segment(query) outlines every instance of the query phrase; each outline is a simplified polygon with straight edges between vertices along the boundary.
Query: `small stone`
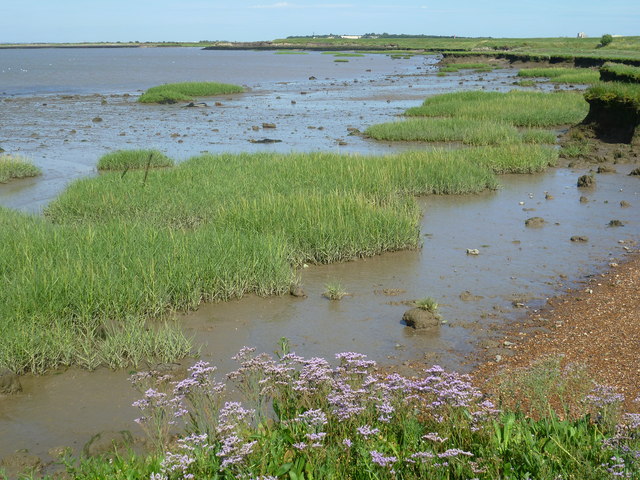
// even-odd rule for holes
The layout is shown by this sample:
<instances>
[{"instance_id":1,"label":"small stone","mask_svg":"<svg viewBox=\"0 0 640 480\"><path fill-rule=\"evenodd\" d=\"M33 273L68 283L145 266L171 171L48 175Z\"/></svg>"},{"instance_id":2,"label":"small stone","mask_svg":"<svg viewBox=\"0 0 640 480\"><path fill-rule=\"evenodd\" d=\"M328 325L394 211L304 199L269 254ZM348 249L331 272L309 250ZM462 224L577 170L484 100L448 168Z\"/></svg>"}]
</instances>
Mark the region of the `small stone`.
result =
<instances>
[{"instance_id":1,"label":"small stone","mask_svg":"<svg viewBox=\"0 0 640 480\"><path fill-rule=\"evenodd\" d=\"M466 252L467 255L472 255L476 256L480 253L478 249L467 249Z\"/></svg>"},{"instance_id":2,"label":"small stone","mask_svg":"<svg viewBox=\"0 0 640 480\"><path fill-rule=\"evenodd\" d=\"M262 123L262 128L267 129L274 129L276 128L276 124L274 123Z\"/></svg>"},{"instance_id":3,"label":"small stone","mask_svg":"<svg viewBox=\"0 0 640 480\"><path fill-rule=\"evenodd\" d=\"M577 236L573 236L570 238L571 242L588 242L589 240L590 239L586 236L576 235Z\"/></svg>"},{"instance_id":4,"label":"small stone","mask_svg":"<svg viewBox=\"0 0 640 480\"><path fill-rule=\"evenodd\" d=\"M290 295L298 298L302 298L307 297L307 296L303 288L299 285L291 285L290 288Z\"/></svg>"},{"instance_id":5,"label":"small stone","mask_svg":"<svg viewBox=\"0 0 640 480\"><path fill-rule=\"evenodd\" d=\"M496 355L495 357L495 361L498 362L500 362L502 360L502 356L500 355Z\"/></svg>"},{"instance_id":6,"label":"small stone","mask_svg":"<svg viewBox=\"0 0 640 480\"><path fill-rule=\"evenodd\" d=\"M631 206L632 205L628 202L624 200L623 199L620 203L620 207L623 208L627 208Z\"/></svg>"},{"instance_id":7,"label":"small stone","mask_svg":"<svg viewBox=\"0 0 640 480\"><path fill-rule=\"evenodd\" d=\"M545 198L546 200L550 200L554 199L553 195L549 194L550 193L545 193Z\"/></svg>"},{"instance_id":8,"label":"small stone","mask_svg":"<svg viewBox=\"0 0 640 480\"><path fill-rule=\"evenodd\" d=\"M506 348L507 347L515 345L513 342L508 341L504 341L503 344Z\"/></svg>"},{"instance_id":9,"label":"small stone","mask_svg":"<svg viewBox=\"0 0 640 480\"><path fill-rule=\"evenodd\" d=\"M545 220L541 217L531 217L525 221L525 226L532 228L537 228L541 227L545 224Z\"/></svg>"},{"instance_id":10,"label":"small stone","mask_svg":"<svg viewBox=\"0 0 640 480\"><path fill-rule=\"evenodd\" d=\"M100 117L94 117L92 120L93 123L99 123L103 121L104 120Z\"/></svg>"},{"instance_id":11,"label":"small stone","mask_svg":"<svg viewBox=\"0 0 640 480\"><path fill-rule=\"evenodd\" d=\"M579 203L588 203L589 201L587 197L585 196L581 196L579 201L581 202Z\"/></svg>"}]
</instances>

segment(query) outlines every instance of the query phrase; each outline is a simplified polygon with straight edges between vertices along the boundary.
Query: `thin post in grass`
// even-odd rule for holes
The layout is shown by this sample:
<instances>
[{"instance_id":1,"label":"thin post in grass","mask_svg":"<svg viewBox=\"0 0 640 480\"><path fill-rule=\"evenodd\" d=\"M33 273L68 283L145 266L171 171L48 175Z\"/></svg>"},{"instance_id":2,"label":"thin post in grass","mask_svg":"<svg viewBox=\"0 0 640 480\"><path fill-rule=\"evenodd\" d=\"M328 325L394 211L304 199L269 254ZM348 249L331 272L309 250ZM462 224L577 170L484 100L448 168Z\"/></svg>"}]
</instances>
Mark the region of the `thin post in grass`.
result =
<instances>
[{"instance_id":1,"label":"thin post in grass","mask_svg":"<svg viewBox=\"0 0 640 480\"><path fill-rule=\"evenodd\" d=\"M150 152L145 170L145 172L143 180L143 186L147 185L146 184L147 179L149 170L151 165L151 163L153 156L153 152Z\"/></svg>"}]
</instances>

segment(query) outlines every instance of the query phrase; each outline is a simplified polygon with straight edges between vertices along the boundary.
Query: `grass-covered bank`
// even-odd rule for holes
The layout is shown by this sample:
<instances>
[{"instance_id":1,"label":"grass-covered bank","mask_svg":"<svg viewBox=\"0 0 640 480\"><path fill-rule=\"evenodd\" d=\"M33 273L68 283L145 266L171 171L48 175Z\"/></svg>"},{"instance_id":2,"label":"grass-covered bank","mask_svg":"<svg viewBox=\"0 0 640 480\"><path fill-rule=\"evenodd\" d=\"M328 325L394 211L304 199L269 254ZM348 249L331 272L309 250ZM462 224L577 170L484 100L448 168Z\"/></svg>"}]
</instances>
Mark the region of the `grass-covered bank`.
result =
<instances>
[{"instance_id":1,"label":"grass-covered bank","mask_svg":"<svg viewBox=\"0 0 640 480\"><path fill-rule=\"evenodd\" d=\"M211 82L186 82L180 83L166 84L150 88L138 98L138 102L143 103L150 103L169 104L192 101L196 97L205 97L226 94L242 93L244 88L236 85Z\"/></svg>"},{"instance_id":2,"label":"grass-covered bank","mask_svg":"<svg viewBox=\"0 0 640 480\"><path fill-rule=\"evenodd\" d=\"M37 167L29 160L24 157L1 153L0 156L0 183L4 183L14 179L30 177L41 175L41 170Z\"/></svg>"},{"instance_id":3,"label":"grass-covered bank","mask_svg":"<svg viewBox=\"0 0 640 480\"><path fill-rule=\"evenodd\" d=\"M542 143L551 144L555 143L556 137L552 132L536 131L532 130L521 132L515 127L507 123L495 122L465 118L413 118L402 121L374 125L366 129L366 135L377 140L398 141L451 142L460 142L470 145L492 145L530 143Z\"/></svg>"},{"instance_id":4,"label":"grass-covered bank","mask_svg":"<svg viewBox=\"0 0 640 480\"><path fill-rule=\"evenodd\" d=\"M590 84L598 82L601 74L596 70L581 68L573 68L551 67L549 68L533 68L521 69L518 73L518 77L542 77L547 78L554 83L577 84Z\"/></svg>"},{"instance_id":5,"label":"grass-covered bank","mask_svg":"<svg viewBox=\"0 0 640 480\"><path fill-rule=\"evenodd\" d=\"M464 91L433 96L425 100L421 106L411 108L404 112L405 119L395 122L373 125L366 129L365 135L377 140L396 141L455 142L473 145L548 144L554 144L557 138L554 132L542 130L533 127L550 127L576 123L583 119L587 112L587 104L581 94L574 92L559 92L553 93L518 91L502 92Z\"/></svg>"},{"instance_id":6,"label":"grass-covered bank","mask_svg":"<svg viewBox=\"0 0 640 480\"><path fill-rule=\"evenodd\" d=\"M584 95L590 107L589 113L582 123L591 127L599 138L609 141L632 144L640 144L640 133L638 127L640 123L640 84L636 83L608 82L599 82L588 89Z\"/></svg>"},{"instance_id":7,"label":"grass-covered bank","mask_svg":"<svg viewBox=\"0 0 640 480\"><path fill-rule=\"evenodd\" d=\"M539 479L600 480L606 478L639 478L640 416L620 413L622 396L609 387L592 382L577 369L533 368L514 383L521 389L514 393L507 384L502 392L511 400L521 398L539 400L534 409L500 404L500 393L491 400L473 384L471 377L447 372L435 365L410 378L378 371L376 363L361 354L351 352L336 354L337 364L322 358L304 358L288 351L285 343L278 355L256 354L250 349L242 349L235 358L239 368L226 376L226 381L206 362L195 363L186 379L174 381L157 372L139 372L131 378L143 396L135 405L142 411L137 421L147 433L153 453L146 457L128 457L121 448L119 456L67 462L68 476L73 479L115 478L167 480L194 478L236 479L363 479L508 480ZM177 441L170 441L170 424L184 419L184 427ZM241 391L244 403L228 401L226 390Z\"/></svg>"},{"instance_id":8,"label":"grass-covered bank","mask_svg":"<svg viewBox=\"0 0 640 480\"><path fill-rule=\"evenodd\" d=\"M552 93L523 91L497 92L471 91L464 91L434 96L425 100L421 106L408 109L404 114L408 116L448 117L467 118L480 120L501 121L519 127L545 127L577 123L583 119L588 110L588 106L580 93L572 92L556 92Z\"/></svg>"},{"instance_id":9,"label":"grass-covered bank","mask_svg":"<svg viewBox=\"0 0 640 480\"><path fill-rule=\"evenodd\" d=\"M608 62L599 69L600 73L600 80L604 82L609 81L627 83L640 83L640 67L635 67L627 65Z\"/></svg>"},{"instance_id":10,"label":"grass-covered bank","mask_svg":"<svg viewBox=\"0 0 640 480\"><path fill-rule=\"evenodd\" d=\"M166 360L187 354L188 343L173 326L156 326L169 312L195 308L203 301L222 300L250 293L265 295L285 293L295 278L295 268L303 262L328 263L419 246L419 211L411 195L470 193L497 187L495 173L539 171L557 160L555 149L516 145L454 151L417 152L378 157L325 154L273 154L203 155L168 169L116 171L77 181L47 209L45 219L0 209L0 270L5 288L0 290L0 365L18 371L42 372L59 365L79 364L90 368L102 363L114 366L140 362L144 356Z\"/></svg>"}]
</instances>

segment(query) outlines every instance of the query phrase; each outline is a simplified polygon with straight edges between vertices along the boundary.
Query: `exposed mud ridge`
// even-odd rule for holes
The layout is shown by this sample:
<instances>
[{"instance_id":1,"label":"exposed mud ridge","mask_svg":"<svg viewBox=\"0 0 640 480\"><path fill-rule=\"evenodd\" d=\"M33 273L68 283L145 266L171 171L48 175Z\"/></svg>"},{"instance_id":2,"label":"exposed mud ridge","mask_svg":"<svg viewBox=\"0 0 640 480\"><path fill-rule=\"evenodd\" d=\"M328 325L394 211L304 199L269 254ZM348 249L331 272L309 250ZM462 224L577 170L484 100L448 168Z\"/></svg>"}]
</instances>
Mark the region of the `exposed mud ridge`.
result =
<instances>
[{"instance_id":1,"label":"exposed mud ridge","mask_svg":"<svg viewBox=\"0 0 640 480\"><path fill-rule=\"evenodd\" d=\"M637 128L640 124L640 113L635 107L625 104L617 102L609 102L598 99L589 99L590 109L582 124L592 129L598 139L608 143L623 143L627 144L640 145L640 129Z\"/></svg>"}]
</instances>

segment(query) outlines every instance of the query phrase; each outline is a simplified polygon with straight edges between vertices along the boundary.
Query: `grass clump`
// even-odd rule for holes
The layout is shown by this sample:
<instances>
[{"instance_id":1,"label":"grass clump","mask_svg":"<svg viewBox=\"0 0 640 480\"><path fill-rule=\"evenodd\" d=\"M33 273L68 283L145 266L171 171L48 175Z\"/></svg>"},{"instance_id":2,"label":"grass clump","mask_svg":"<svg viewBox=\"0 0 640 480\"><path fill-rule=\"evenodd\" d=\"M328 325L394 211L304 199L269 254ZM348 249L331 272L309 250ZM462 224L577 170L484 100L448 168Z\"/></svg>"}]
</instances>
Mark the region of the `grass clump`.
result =
<instances>
[{"instance_id":1,"label":"grass clump","mask_svg":"<svg viewBox=\"0 0 640 480\"><path fill-rule=\"evenodd\" d=\"M523 91L512 91L505 93L500 92L467 91L439 95L426 99L422 106L408 109L404 114L408 116L451 117L467 118L487 121L499 121L522 127L544 127L577 123L584 118L588 110L588 106L581 94L576 92L557 92L551 93Z\"/></svg>"},{"instance_id":2,"label":"grass clump","mask_svg":"<svg viewBox=\"0 0 640 480\"><path fill-rule=\"evenodd\" d=\"M179 102L191 101L195 97L205 97L225 94L242 93L244 88L236 85L211 82L184 82L180 83L167 84L150 88L138 98L138 102L143 103L148 103L171 104Z\"/></svg>"},{"instance_id":3,"label":"grass clump","mask_svg":"<svg viewBox=\"0 0 640 480\"><path fill-rule=\"evenodd\" d=\"M42 174L41 170L24 157L1 153L0 154L0 183L5 183L12 179L16 179L37 176Z\"/></svg>"},{"instance_id":4,"label":"grass clump","mask_svg":"<svg viewBox=\"0 0 640 480\"><path fill-rule=\"evenodd\" d=\"M427 311L431 313L437 313L439 305L432 297L426 297L415 301L416 306L421 309Z\"/></svg>"},{"instance_id":5,"label":"grass clump","mask_svg":"<svg viewBox=\"0 0 640 480\"><path fill-rule=\"evenodd\" d=\"M332 281L325 284L325 291L323 292L323 296L331 300L340 300L344 297L348 295L348 292L344 289L340 283L336 281Z\"/></svg>"},{"instance_id":6,"label":"grass clump","mask_svg":"<svg viewBox=\"0 0 640 480\"><path fill-rule=\"evenodd\" d=\"M627 65L608 62L600 68L600 81L607 81L627 83L640 83L640 67L636 67Z\"/></svg>"},{"instance_id":7,"label":"grass clump","mask_svg":"<svg viewBox=\"0 0 640 480\"><path fill-rule=\"evenodd\" d=\"M541 397L543 416L527 416L523 410L501 406L500 410L472 382L472 378L433 366L410 378L381 372L375 362L355 352L338 353L333 363L323 358L305 359L285 348L274 356L245 347L234 357L239 367L225 376L205 361L193 364L185 381L173 383L157 372L142 372L131 377L143 397L137 404L141 411L141 425L157 449L147 458L133 457L132 461L84 460L72 471L84 474L72 478L256 478L385 480L400 479L466 480L521 479L566 479L638 478L640 467L635 455L640 447L638 417L614 415L622 397L607 387L595 385L586 378L582 386L593 389L580 397L583 408L574 415L557 414L553 404ZM539 374L550 371L546 366L530 378L542 381L533 385L536 397L568 384L560 371L549 377ZM179 411L185 412L186 421L176 441L170 442L170 422ZM228 401L229 392L242 393L242 402Z\"/></svg>"},{"instance_id":8,"label":"grass clump","mask_svg":"<svg viewBox=\"0 0 640 480\"><path fill-rule=\"evenodd\" d=\"M599 79L599 74L596 70L580 68L567 68L553 67L551 68L537 68L523 69L518 72L518 77L544 77L549 78L551 82L556 83L585 84L591 84L597 82Z\"/></svg>"},{"instance_id":9,"label":"grass clump","mask_svg":"<svg viewBox=\"0 0 640 480\"><path fill-rule=\"evenodd\" d=\"M122 170L152 168L169 167L174 165L174 161L158 150L120 150L103 155L99 160L97 166L98 170Z\"/></svg>"}]
</instances>

